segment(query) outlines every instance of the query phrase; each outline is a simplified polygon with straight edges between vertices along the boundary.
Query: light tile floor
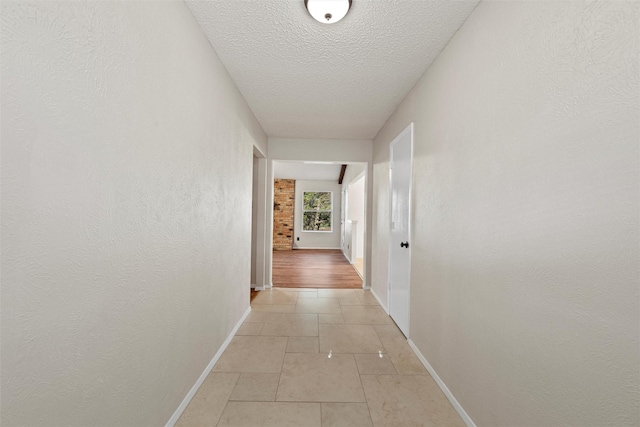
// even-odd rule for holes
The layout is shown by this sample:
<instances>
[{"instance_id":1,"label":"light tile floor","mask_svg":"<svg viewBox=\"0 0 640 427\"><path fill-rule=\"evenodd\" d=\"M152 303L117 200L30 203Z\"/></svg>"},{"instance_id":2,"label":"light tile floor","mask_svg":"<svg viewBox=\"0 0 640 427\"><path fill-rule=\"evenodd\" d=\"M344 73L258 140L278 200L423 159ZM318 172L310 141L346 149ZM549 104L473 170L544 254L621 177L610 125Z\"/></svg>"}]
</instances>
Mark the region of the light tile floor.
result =
<instances>
[{"instance_id":1,"label":"light tile floor","mask_svg":"<svg viewBox=\"0 0 640 427\"><path fill-rule=\"evenodd\" d=\"M259 293L253 301L251 312L177 423L176 427L225 426L267 427L346 426L464 426L463 422L411 349L403 335L382 309L369 291L349 289L295 289L276 288Z\"/></svg>"}]
</instances>

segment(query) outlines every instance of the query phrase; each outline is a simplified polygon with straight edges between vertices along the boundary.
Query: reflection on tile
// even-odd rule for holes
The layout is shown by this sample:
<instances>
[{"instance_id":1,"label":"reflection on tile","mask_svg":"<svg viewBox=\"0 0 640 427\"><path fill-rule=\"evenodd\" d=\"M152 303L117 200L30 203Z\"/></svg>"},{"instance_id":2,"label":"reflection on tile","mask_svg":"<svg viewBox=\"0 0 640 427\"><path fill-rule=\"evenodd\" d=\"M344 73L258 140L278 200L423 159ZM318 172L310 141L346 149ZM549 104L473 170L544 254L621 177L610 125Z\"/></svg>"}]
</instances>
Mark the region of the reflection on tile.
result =
<instances>
[{"instance_id":1,"label":"reflection on tile","mask_svg":"<svg viewBox=\"0 0 640 427\"><path fill-rule=\"evenodd\" d=\"M331 350L335 353L377 353L384 349L372 325L326 325L324 324L320 326L320 352L325 353Z\"/></svg>"},{"instance_id":2,"label":"reflection on tile","mask_svg":"<svg viewBox=\"0 0 640 427\"><path fill-rule=\"evenodd\" d=\"M235 336L216 364L213 369L214 372L250 372L279 373L281 369L287 343L287 337L244 336Z\"/></svg>"},{"instance_id":3,"label":"reflection on tile","mask_svg":"<svg viewBox=\"0 0 640 427\"><path fill-rule=\"evenodd\" d=\"M352 289L318 289L318 298L349 298L355 296L356 290Z\"/></svg>"},{"instance_id":4,"label":"reflection on tile","mask_svg":"<svg viewBox=\"0 0 640 427\"><path fill-rule=\"evenodd\" d=\"M362 379L372 420L374 425L397 426L419 425L438 426L457 426L464 427L465 425L444 395L430 376L426 375L362 375Z\"/></svg>"},{"instance_id":5,"label":"reflection on tile","mask_svg":"<svg viewBox=\"0 0 640 427\"><path fill-rule=\"evenodd\" d=\"M257 373L242 373L229 399L233 401L274 401L280 376L279 374Z\"/></svg>"},{"instance_id":6,"label":"reflection on tile","mask_svg":"<svg viewBox=\"0 0 640 427\"><path fill-rule=\"evenodd\" d=\"M366 403L322 403L322 427L373 427L368 407Z\"/></svg>"},{"instance_id":7,"label":"reflection on tile","mask_svg":"<svg viewBox=\"0 0 640 427\"><path fill-rule=\"evenodd\" d=\"M420 374L425 375L428 373L407 342L407 341L396 325L375 325L374 328L391 360L398 374Z\"/></svg>"},{"instance_id":8,"label":"reflection on tile","mask_svg":"<svg viewBox=\"0 0 640 427\"><path fill-rule=\"evenodd\" d=\"M384 311L380 306L342 306L343 316L346 324L393 324L392 320Z\"/></svg>"},{"instance_id":9,"label":"reflection on tile","mask_svg":"<svg viewBox=\"0 0 640 427\"><path fill-rule=\"evenodd\" d=\"M270 336L318 336L318 318L316 314L290 314L270 313L261 331L261 335Z\"/></svg>"},{"instance_id":10,"label":"reflection on tile","mask_svg":"<svg viewBox=\"0 0 640 427\"><path fill-rule=\"evenodd\" d=\"M176 424L176 427L207 426L215 426L219 419L231 394L240 374L236 373L211 373L207 377Z\"/></svg>"},{"instance_id":11,"label":"reflection on tile","mask_svg":"<svg viewBox=\"0 0 640 427\"><path fill-rule=\"evenodd\" d=\"M286 292L271 290L265 290L263 291L259 291L258 293L251 303L252 305L269 304L295 304L297 297L297 292Z\"/></svg>"},{"instance_id":12,"label":"reflection on tile","mask_svg":"<svg viewBox=\"0 0 640 427\"><path fill-rule=\"evenodd\" d=\"M395 324L393 325L374 325L377 334L388 353L393 355L397 355L401 353L409 353L414 354L412 350L408 344L407 340L397 327Z\"/></svg>"},{"instance_id":13,"label":"reflection on tile","mask_svg":"<svg viewBox=\"0 0 640 427\"><path fill-rule=\"evenodd\" d=\"M343 314L319 314L319 323L322 324L344 324L344 319L342 315Z\"/></svg>"},{"instance_id":14,"label":"reflection on tile","mask_svg":"<svg viewBox=\"0 0 640 427\"><path fill-rule=\"evenodd\" d=\"M286 352L291 353L318 353L319 351L318 337L289 337Z\"/></svg>"},{"instance_id":15,"label":"reflection on tile","mask_svg":"<svg viewBox=\"0 0 640 427\"><path fill-rule=\"evenodd\" d=\"M260 292L252 304L252 310L179 421L177 427L226 425L265 426L346 426L463 425L457 415L408 344L406 338L378 304L370 292L357 289L275 289Z\"/></svg>"},{"instance_id":16,"label":"reflection on tile","mask_svg":"<svg viewBox=\"0 0 640 427\"><path fill-rule=\"evenodd\" d=\"M333 354L330 359L325 353L287 353L283 364L281 377L276 399L278 401L353 402L364 402L364 395L361 385L359 376L353 355L347 354Z\"/></svg>"},{"instance_id":17,"label":"reflection on tile","mask_svg":"<svg viewBox=\"0 0 640 427\"><path fill-rule=\"evenodd\" d=\"M222 415L218 426L251 427L321 427L321 414L320 403L291 403L269 402L229 402Z\"/></svg>"},{"instance_id":18,"label":"reflection on tile","mask_svg":"<svg viewBox=\"0 0 640 427\"><path fill-rule=\"evenodd\" d=\"M341 313L341 307L338 299L326 298L315 298L311 299L298 299L295 308L295 313L319 313L332 314Z\"/></svg>"},{"instance_id":19,"label":"reflection on tile","mask_svg":"<svg viewBox=\"0 0 640 427\"><path fill-rule=\"evenodd\" d=\"M397 373L388 355L386 354L356 354L355 356L358 370L361 375L370 374L380 375L385 374L395 374Z\"/></svg>"},{"instance_id":20,"label":"reflection on tile","mask_svg":"<svg viewBox=\"0 0 640 427\"><path fill-rule=\"evenodd\" d=\"M237 335L259 335L262 329L263 325L262 323L254 323L244 322L238 330L236 334Z\"/></svg>"}]
</instances>

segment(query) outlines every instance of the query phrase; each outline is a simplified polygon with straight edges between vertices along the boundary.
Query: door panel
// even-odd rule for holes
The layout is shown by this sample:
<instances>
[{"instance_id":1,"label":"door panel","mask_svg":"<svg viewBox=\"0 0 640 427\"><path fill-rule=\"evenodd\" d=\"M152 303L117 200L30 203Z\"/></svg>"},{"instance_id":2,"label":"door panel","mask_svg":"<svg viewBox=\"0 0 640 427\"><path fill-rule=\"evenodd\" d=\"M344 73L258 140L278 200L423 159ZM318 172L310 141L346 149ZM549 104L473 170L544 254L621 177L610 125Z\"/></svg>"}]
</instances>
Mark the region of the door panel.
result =
<instances>
[{"instance_id":1,"label":"door panel","mask_svg":"<svg viewBox=\"0 0 640 427\"><path fill-rule=\"evenodd\" d=\"M411 252L410 229L411 195L412 163L413 124L410 124L391 144L390 171L390 248L389 253L390 257L389 276L389 313L403 333L408 337L409 331L410 274Z\"/></svg>"}]
</instances>

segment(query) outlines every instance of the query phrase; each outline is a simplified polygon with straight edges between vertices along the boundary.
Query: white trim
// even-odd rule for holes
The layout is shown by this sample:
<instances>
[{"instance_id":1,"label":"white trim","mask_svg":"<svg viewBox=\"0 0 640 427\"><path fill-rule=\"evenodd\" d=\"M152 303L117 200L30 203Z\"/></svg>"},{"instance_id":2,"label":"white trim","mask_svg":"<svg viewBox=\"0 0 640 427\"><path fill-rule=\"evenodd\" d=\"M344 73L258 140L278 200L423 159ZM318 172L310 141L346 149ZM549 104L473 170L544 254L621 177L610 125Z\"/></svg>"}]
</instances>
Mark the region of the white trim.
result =
<instances>
[{"instance_id":1,"label":"white trim","mask_svg":"<svg viewBox=\"0 0 640 427\"><path fill-rule=\"evenodd\" d=\"M248 308L217 352L207 366L196 382L192 387L167 423L165 427L173 427L189 404L204 381L229 344L244 321L251 311L250 305Z\"/></svg>"},{"instance_id":2,"label":"white trim","mask_svg":"<svg viewBox=\"0 0 640 427\"><path fill-rule=\"evenodd\" d=\"M411 339L408 339L407 342L421 362L425 367L454 408L468 427L476 427L476 425L450 391L446 385L438 375L434 369L429 363Z\"/></svg>"},{"instance_id":3,"label":"white trim","mask_svg":"<svg viewBox=\"0 0 640 427\"><path fill-rule=\"evenodd\" d=\"M356 181L360 179L365 177L366 173L367 167L365 166L364 170L350 181L347 185L348 186L352 184Z\"/></svg>"},{"instance_id":4,"label":"white trim","mask_svg":"<svg viewBox=\"0 0 640 427\"><path fill-rule=\"evenodd\" d=\"M354 265L356 264L353 262L349 263L351 264L356 272L363 281L364 281L364 278L362 273L360 273L360 272Z\"/></svg>"},{"instance_id":5,"label":"white trim","mask_svg":"<svg viewBox=\"0 0 640 427\"><path fill-rule=\"evenodd\" d=\"M373 289L374 288L369 287L372 294L376 299L387 315L389 315L389 312L388 307L384 304L383 304L382 300Z\"/></svg>"}]
</instances>

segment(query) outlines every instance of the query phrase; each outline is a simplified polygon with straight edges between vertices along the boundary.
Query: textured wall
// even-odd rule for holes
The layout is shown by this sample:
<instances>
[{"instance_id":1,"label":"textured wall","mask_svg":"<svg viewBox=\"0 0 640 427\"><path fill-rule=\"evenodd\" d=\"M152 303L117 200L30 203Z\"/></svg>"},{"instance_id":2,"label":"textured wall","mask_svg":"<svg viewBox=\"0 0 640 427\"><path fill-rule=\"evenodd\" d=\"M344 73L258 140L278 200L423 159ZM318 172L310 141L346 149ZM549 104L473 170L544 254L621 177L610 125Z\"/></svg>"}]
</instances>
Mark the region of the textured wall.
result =
<instances>
[{"instance_id":1,"label":"textured wall","mask_svg":"<svg viewBox=\"0 0 640 427\"><path fill-rule=\"evenodd\" d=\"M2 1L1 161L2 187L1 422L3 426L156 426L165 424L247 308L249 296L252 143L266 149L266 137L183 2L18 2Z\"/></svg>"},{"instance_id":2,"label":"textured wall","mask_svg":"<svg viewBox=\"0 0 640 427\"><path fill-rule=\"evenodd\" d=\"M273 187L274 194L273 221L273 250L292 250L294 230L295 191L296 185L296 181L291 179L275 179Z\"/></svg>"},{"instance_id":3,"label":"textured wall","mask_svg":"<svg viewBox=\"0 0 640 427\"><path fill-rule=\"evenodd\" d=\"M640 131L639 32L640 4L636 2L482 2L399 107L374 141L374 289L386 296L388 213L388 143L413 120L415 124L415 152L411 287L411 338L478 426L639 426L639 223L639 149Z\"/></svg>"}]
</instances>

